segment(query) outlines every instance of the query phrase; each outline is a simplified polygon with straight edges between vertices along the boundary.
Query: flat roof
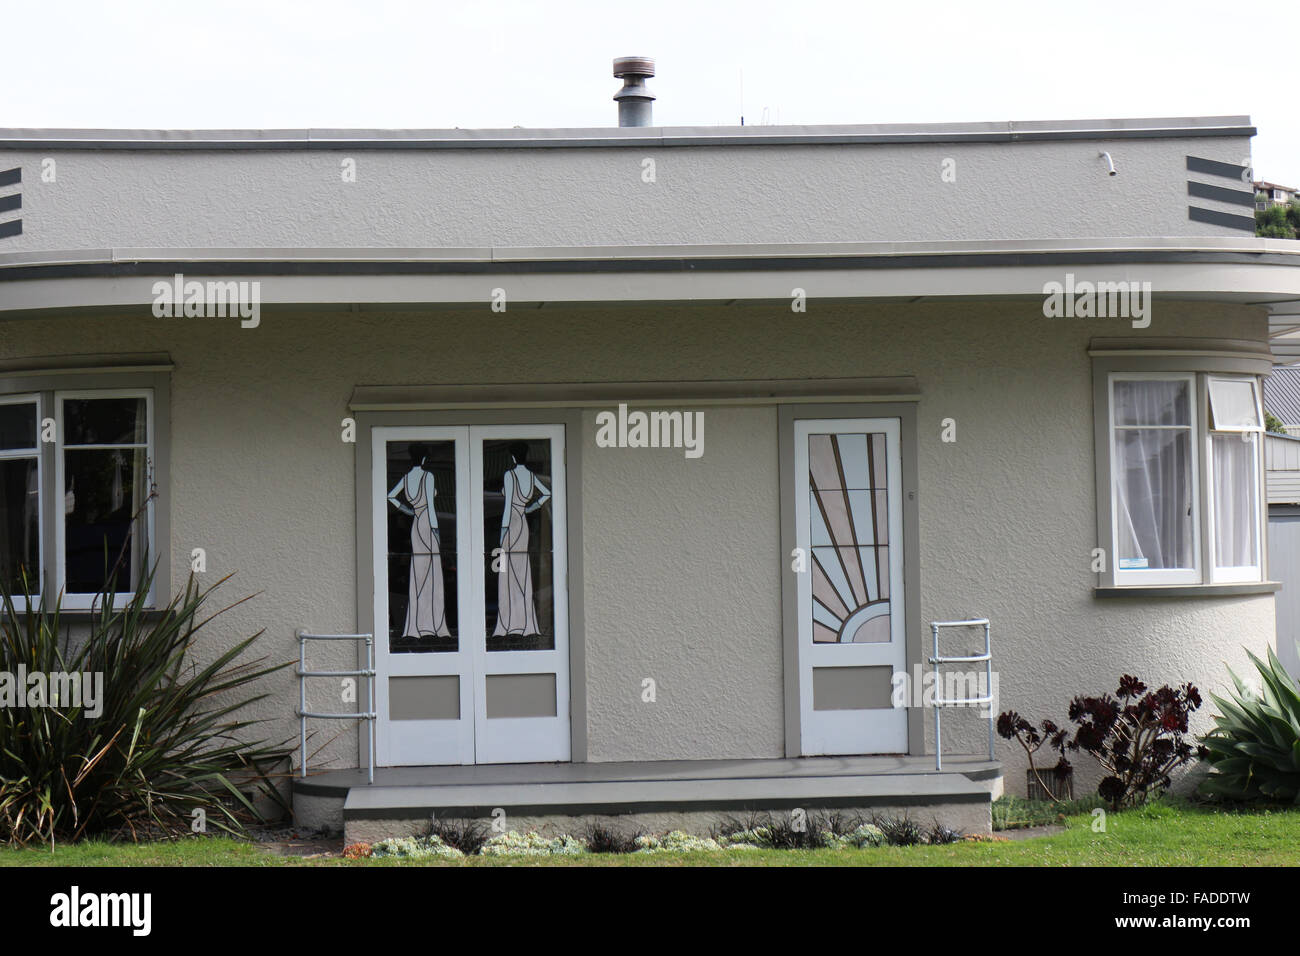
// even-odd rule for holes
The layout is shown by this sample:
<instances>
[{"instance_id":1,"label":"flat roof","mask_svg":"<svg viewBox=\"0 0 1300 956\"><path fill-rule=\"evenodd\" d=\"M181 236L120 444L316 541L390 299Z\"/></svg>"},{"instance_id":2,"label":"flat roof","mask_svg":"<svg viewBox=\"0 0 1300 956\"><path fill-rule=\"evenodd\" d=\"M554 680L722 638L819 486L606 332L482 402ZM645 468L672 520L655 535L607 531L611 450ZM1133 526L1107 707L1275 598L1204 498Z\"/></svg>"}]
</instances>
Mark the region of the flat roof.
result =
<instances>
[{"instance_id":1,"label":"flat roof","mask_svg":"<svg viewBox=\"0 0 1300 956\"><path fill-rule=\"evenodd\" d=\"M0 149L184 150L189 149L404 149L533 148L684 146L839 145L849 144L970 143L1133 138L1248 137L1257 134L1248 115L1196 117L985 122L969 123L775 126L649 127L645 128L455 129L143 130L0 128Z\"/></svg>"}]
</instances>

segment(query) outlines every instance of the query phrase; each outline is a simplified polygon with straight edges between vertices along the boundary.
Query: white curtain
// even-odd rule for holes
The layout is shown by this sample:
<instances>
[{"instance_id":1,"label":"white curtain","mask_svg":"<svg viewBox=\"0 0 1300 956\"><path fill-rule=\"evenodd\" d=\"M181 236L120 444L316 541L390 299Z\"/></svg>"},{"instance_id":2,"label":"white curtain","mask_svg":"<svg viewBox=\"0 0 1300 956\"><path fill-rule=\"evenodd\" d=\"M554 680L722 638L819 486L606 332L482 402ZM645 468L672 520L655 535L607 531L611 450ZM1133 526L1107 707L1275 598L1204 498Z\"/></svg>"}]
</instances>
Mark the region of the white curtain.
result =
<instances>
[{"instance_id":1,"label":"white curtain","mask_svg":"<svg viewBox=\"0 0 1300 956\"><path fill-rule=\"evenodd\" d=\"M1120 381L1114 383L1115 418L1116 492L1118 539L1117 569L1164 569L1193 567L1193 518L1189 382L1184 380Z\"/></svg>"},{"instance_id":2,"label":"white curtain","mask_svg":"<svg viewBox=\"0 0 1300 956\"><path fill-rule=\"evenodd\" d=\"M1252 434L1213 434L1211 441L1213 458L1215 537L1215 563L1217 567L1251 567L1257 565L1257 530L1258 486L1254 466L1258 439Z\"/></svg>"}]
</instances>

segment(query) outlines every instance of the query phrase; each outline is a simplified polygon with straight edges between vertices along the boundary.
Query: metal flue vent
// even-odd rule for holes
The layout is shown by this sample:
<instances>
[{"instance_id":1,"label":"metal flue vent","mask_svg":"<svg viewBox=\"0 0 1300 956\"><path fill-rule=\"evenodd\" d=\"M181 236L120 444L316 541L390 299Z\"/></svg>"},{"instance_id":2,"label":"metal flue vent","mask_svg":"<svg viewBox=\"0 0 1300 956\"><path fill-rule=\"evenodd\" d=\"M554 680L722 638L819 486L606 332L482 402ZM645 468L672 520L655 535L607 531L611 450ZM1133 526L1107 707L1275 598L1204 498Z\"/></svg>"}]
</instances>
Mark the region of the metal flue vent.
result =
<instances>
[{"instance_id":1,"label":"metal flue vent","mask_svg":"<svg viewBox=\"0 0 1300 956\"><path fill-rule=\"evenodd\" d=\"M651 127L654 97L645 86L645 81L655 75L655 61L647 57L628 56L613 60L613 76L624 80L624 86L612 97L618 104L619 127Z\"/></svg>"}]
</instances>

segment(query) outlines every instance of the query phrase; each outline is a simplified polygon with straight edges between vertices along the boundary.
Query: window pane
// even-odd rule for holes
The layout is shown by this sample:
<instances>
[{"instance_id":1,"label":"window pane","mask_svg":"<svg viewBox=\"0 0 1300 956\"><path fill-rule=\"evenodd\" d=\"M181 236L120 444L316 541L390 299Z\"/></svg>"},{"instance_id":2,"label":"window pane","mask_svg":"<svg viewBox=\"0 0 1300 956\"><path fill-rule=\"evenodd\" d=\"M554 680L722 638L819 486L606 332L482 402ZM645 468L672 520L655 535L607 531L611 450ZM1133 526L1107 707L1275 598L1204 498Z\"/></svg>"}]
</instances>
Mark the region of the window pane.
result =
<instances>
[{"instance_id":1,"label":"window pane","mask_svg":"<svg viewBox=\"0 0 1300 956\"><path fill-rule=\"evenodd\" d=\"M386 463L387 479L383 493L387 494L389 647L391 653L420 652L454 652L458 650L458 575L455 442L447 440L421 442L387 441Z\"/></svg>"},{"instance_id":2,"label":"window pane","mask_svg":"<svg viewBox=\"0 0 1300 956\"><path fill-rule=\"evenodd\" d=\"M1190 425L1189 381L1184 380L1153 380L1147 381L1115 380L1113 384L1114 392L1114 416L1116 425Z\"/></svg>"},{"instance_id":3,"label":"window pane","mask_svg":"<svg viewBox=\"0 0 1300 956\"><path fill-rule=\"evenodd\" d=\"M808 438L809 535L812 579L811 632L813 644L879 643L891 641L889 534L889 492L887 486L887 437L884 433L811 434Z\"/></svg>"},{"instance_id":4,"label":"window pane","mask_svg":"<svg viewBox=\"0 0 1300 956\"><path fill-rule=\"evenodd\" d=\"M1211 435L1214 482L1215 565L1220 568L1257 566L1259 553L1258 538L1259 489L1254 465L1257 453L1255 435L1243 436L1233 435Z\"/></svg>"},{"instance_id":5,"label":"window pane","mask_svg":"<svg viewBox=\"0 0 1300 956\"><path fill-rule=\"evenodd\" d=\"M22 403L0 404L0 450L33 449L37 448L37 409L35 401Z\"/></svg>"},{"instance_id":6,"label":"window pane","mask_svg":"<svg viewBox=\"0 0 1300 956\"><path fill-rule=\"evenodd\" d=\"M1146 569L1183 569L1195 567L1193 549L1194 531L1190 432L1182 430L1131 429L1116 431L1116 513L1118 548L1115 567L1119 570Z\"/></svg>"},{"instance_id":7,"label":"window pane","mask_svg":"<svg viewBox=\"0 0 1300 956\"><path fill-rule=\"evenodd\" d=\"M1255 395L1255 387L1253 382L1244 380L1220 380L1210 379L1209 384L1210 403L1213 416L1213 427L1220 430L1261 427Z\"/></svg>"},{"instance_id":8,"label":"window pane","mask_svg":"<svg viewBox=\"0 0 1300 956\"><path fill-rule=\"evenodd\" d=\"M486 647L490 651L523 650L549 650L555 648L552 513L549 505L552 493L551 440L534 438L482 441L485 562Z\"/></svg>"},{"instance_id":9,"label":"window pane","mask_svg":"<svg viewBox=\"0 0 1300 956\"><path fill-rule=\"evenodd\" d=\"M67 399L63 402L64 445L95 445L145 444L147 440L146 402L142 396L125 398Z\"/></svg>"},{"instance_id":10,"label":"window pane","mask_svg":"<svg viewBox=\"0 0 1300 956\"><path fill-rule=\"evenodd\" d=\"M23 458L0 461L0 584L10 595L23 594L23 574L27 577L27 588L34 593L40 592L39 560L39 491L37 458Z\"/></svg>"},{"instance_id":11,"label":"window pane","mask_svg":"<svg viewBox=\"0 0 1300 956\"><path fill-rule=\"evenodd\" d=\"M150 486L147 455L144 449L70 450L64 453L65 583L67 593L96 594L105 586L107 572L118 566L116 585L118 593L134 589L148 554L143 512ZM140 515L140 528L132 534L133 521Z\"/></svg>"}]
</instances>

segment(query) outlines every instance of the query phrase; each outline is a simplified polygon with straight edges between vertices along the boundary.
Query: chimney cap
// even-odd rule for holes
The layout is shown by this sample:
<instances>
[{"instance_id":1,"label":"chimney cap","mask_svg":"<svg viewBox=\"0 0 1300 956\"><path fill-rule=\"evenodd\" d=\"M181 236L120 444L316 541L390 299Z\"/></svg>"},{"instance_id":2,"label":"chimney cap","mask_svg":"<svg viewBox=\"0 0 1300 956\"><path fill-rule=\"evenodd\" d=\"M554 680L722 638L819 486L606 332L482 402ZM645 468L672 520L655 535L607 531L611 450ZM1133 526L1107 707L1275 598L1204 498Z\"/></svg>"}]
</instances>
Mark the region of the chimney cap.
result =
<instances>
[{"instance_id":1,"label":"chimney cap","mask_svg":"<svg viewBox=\"0 0 1300 956\"><path fill-rule=\"evenodd\" d=\"M655 62L653 58L638 56L627 56L614 59L613 64L613 77L622 78L626 76L634 76L653 77L655 73Z\"/></svg>"}]
</instances>

